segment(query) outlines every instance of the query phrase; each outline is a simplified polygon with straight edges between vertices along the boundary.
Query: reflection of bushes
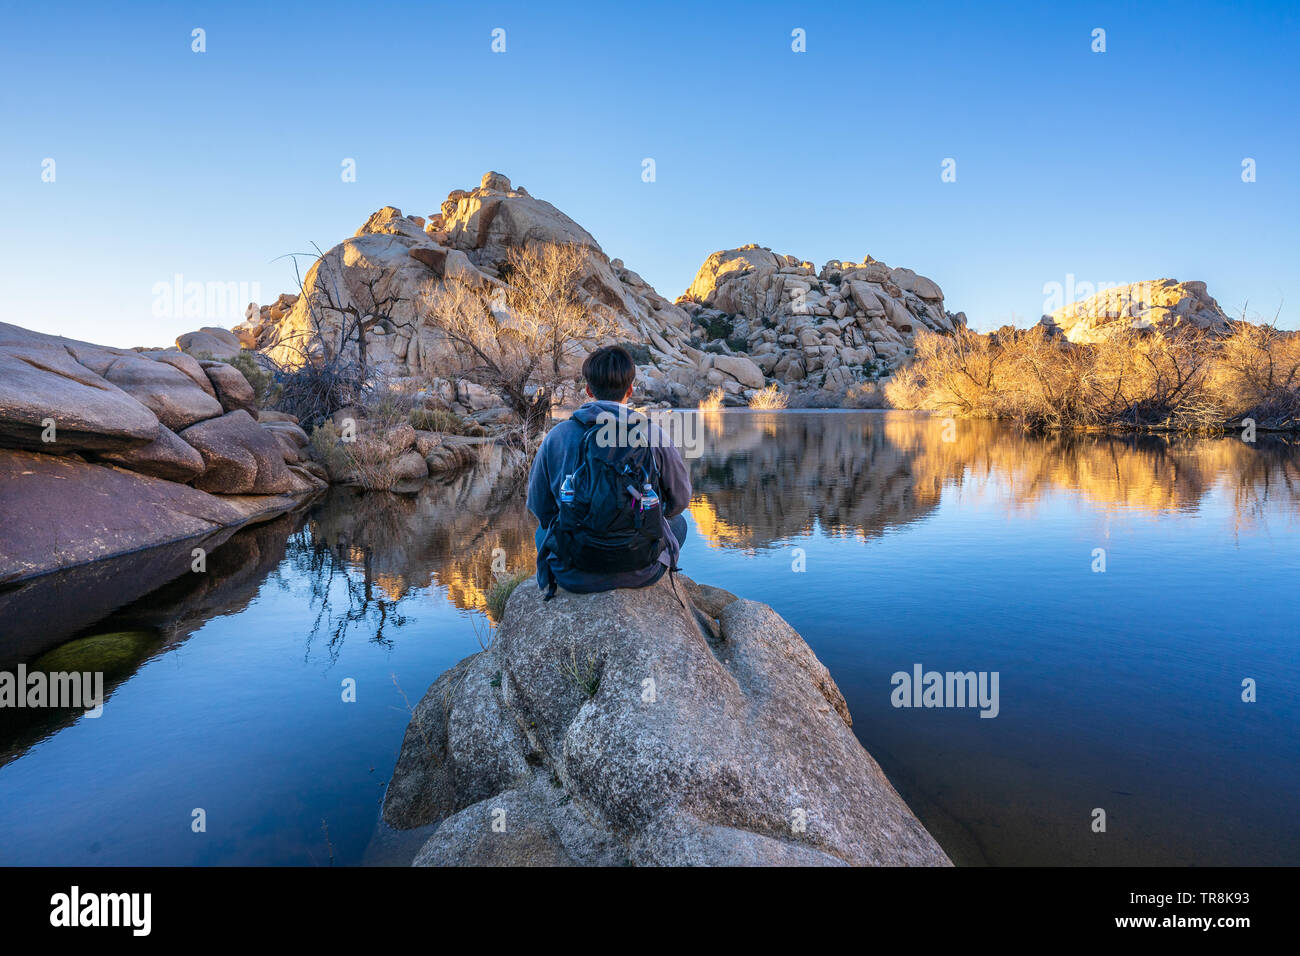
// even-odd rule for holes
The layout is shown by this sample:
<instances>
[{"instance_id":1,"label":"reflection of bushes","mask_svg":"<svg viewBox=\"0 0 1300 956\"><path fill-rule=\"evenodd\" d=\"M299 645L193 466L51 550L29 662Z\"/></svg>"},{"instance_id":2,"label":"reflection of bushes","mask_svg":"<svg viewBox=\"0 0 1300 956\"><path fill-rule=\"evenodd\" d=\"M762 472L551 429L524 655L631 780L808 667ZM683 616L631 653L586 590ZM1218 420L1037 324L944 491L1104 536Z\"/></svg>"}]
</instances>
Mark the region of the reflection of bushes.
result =
<instances>
[{"instance_id":1,"label":"reflection of bushes","mask_svg":"<svg viewBox=\"0 0 1300 956\"><path fill-rule=\"evenodd\" d=\"M961 417L1009 419L1034 428L1124 427L1216 431L1228 423L1248 416L1264 427L1300 428L1300 335L1240 322L1229 336L1217 338L1197 333L1128 332L1094 344L1075 344L1051 336L1040 327L985 335L962 328L949 337L923 332L916 337L916 362L900 370L884 388L893 406L929 409Z\"/></svg>"}]
</instances>

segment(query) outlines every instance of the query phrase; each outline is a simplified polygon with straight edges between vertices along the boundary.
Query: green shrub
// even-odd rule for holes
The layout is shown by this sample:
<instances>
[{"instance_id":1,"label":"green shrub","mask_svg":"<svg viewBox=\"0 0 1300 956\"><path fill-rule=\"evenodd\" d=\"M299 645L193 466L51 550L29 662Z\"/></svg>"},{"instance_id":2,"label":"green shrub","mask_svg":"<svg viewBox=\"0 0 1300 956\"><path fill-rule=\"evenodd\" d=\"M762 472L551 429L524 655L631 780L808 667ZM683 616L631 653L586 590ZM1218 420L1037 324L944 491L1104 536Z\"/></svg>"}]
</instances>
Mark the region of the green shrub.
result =
<instances>
[{"instance_id":1,"label":"green shrub","mask_svg":"<svg viewBox=\"0 0 1300 956\"><path fill-rule=\"evenodd\" d=\"M498 577L488 592L486 599L486 608L489 618L495 623L500 621L503 615L509 598L518 585L527 580L532 576L531 572L520 572L515 574Z\"/></svg>"},{"instance_id":2,"label":"green shrub","mask_svg":"<svg viewBox=\"0 0 1300 956\"><path fill-rule=\"evenodd\" d=\"M341 431L333 420L328 419L312 430L309 438L312 458L325 467L333 481L339 480L351 471L351 460L341 442Z\"/></svg>"},{"instance_id":3,"label":"green shrub","mask_svg":"<svg viewBox=\"0 0 1300 956\"><path fill-rule=\"evenodd\" d=\"M277 387L273 373L262 365L256 353L244 349L228 363L241 372L254 390L255 402L259 408L269 407L275 400Z\"/></svg>"},{"instance_id":4,"label":"green shrub","mask_svg":"<svg viewBox=\"0 0 1300 956\"><path fill-rule=\"evenodd\" d=\"M696 321L705 329L708 340L726 339L734 334L734 326L729 316L724 314L707 318L700 316Z\"/></svg>"},{"instance_id":5,"label":"green shrub","mask_svg":"<svg viewBox=\"0 0 1300 956\"><path fill-rule=\"evenodd\" d=\"M467 423L454 413L446 410L420 407L412 409L408 417L409 423L418 430L464 435L468 433Z\"/></svg>"}]
</instances>

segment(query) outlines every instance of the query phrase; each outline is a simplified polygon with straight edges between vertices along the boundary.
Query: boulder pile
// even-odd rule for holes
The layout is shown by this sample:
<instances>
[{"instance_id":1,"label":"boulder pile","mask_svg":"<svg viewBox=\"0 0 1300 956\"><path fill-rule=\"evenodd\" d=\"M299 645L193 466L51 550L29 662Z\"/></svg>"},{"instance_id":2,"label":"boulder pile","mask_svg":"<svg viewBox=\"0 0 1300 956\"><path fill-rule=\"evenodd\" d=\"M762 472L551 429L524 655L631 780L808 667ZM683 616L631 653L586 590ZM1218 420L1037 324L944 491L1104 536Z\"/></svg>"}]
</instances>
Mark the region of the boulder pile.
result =
<instances>
[{"instance_id":1,"label":"boulder pile","mask_svg":"<svg viewBox=\"0 0 1300 956\"><path fill-rule=\"evenodd\" d=\"M821 389L840 393L855 382L885 376L909 357L915 332L924 329L948 334L966 322L965 314L945 312L942 291L935 282L906 268L892 268L868 256L860 263L831 260L821 267L753 244L713 253L701 267L690 287L678 300L709 341L705 348L714 358L690 349L686 355L711 385L722 387L729 396L740 395L750 384L735 374L735 357L792 391ZM694 371L670 360L662 364L663 377L680 386Z\"/></svg>"},{"instance_id":2,"label":"boulder pile","mask_svg":"<svg viewBox=\"0 0 1300 956\"><path fill-rule=\"evenodd\" d=\"M367 344L367 362L393 377L416 376L429 380L457 414L499 418L502 401L491 394L475 395L462 383L439 378L449 345L421 320L420 303L450 274L490 285L508 282L508 250L532 242L577 243L590 252L579 295L612 314L620 332L606 340L631 345L639 370L637 383L642 399L689 406L719 387L727 404L742 404L771 381L787 390L842 391L854 382L888 373L907 357L916 329L950 331L966 317L945 312L939 286L908 269L893 269L869 257L861 263L829 262L823 268L752 245L715 253L703 264L689 290L676 304L668 301L619 259L607 257L594 237L567 215L496 172L488 172L476 189L452 191L435 214L409 217L390 205L372 214L354 236L329 249L307 272L300 295L283 294L270 306L250 307L248 319L232 331L245 348L258 348L283 366L301 364L315 348L314 326L324 330L326 339L336 338L346 315L321 303L345 306L396 297L387 326L375 329ZM568 356L563 371L577 380L583 354Z\"/></svg>"},{"instance_id":3,"label":"boulder pile","mask_svg":"<svg viewBox=\"0 0 1300 956\"><path fill-rule=\"evenodd\" d=\"M250 307L247 319L232 332L247 347L262 350L281 365L298 366L313 352L315 326L335 336L347 317L321 304L349 305L395 296L386 328L376 327L367 344L367 363L394 378L413 376L430 381L460 415L497 411L503 404L498 397L474 392L477 387L440 378L448 344L421 320L421 303L448 275L460 275L488 285L502 283L509 249L532 241L582 244L590 253L578 295L608 311L622 331L614 339L677 352L693 335L688 314L665 299L618 259L610 260L588 232L549 203L535 198L500 173L488 172L475 190L452 190L438 212L426 217L405 215L392 205L376 211L350 238L327 250L305 275L301 295L283 294L270 306ZM581 364L581 356L570 356L565 370L576 378Z\"/></svg>"}]
</instances>

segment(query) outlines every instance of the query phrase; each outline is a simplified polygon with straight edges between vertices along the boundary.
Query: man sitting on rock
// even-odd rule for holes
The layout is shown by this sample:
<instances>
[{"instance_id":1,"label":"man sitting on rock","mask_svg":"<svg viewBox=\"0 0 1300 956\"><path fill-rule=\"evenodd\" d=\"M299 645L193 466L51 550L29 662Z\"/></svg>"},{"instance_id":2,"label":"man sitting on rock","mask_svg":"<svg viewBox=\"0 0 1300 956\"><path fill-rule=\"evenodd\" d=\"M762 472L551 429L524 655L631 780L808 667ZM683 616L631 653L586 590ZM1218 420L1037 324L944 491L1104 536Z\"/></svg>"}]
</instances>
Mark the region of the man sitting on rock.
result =
<instances>
[{"instance_id":1,"label":"man sitting on rock","mask_svg":"<svg viewBox=\"0 0 1300 956\"><path fill-rule=\"evenodd\" d=\"M557 586L576 594L652 585L675 566L686 532L685 510L691 494L690 475L679 451L656 425L628 406L636 371L631 355L618 345L591 352L581 368L590 400L547 434L532 466L526 507L537 518L538 584L552 598Z\"/></svg>"}]
</instances>

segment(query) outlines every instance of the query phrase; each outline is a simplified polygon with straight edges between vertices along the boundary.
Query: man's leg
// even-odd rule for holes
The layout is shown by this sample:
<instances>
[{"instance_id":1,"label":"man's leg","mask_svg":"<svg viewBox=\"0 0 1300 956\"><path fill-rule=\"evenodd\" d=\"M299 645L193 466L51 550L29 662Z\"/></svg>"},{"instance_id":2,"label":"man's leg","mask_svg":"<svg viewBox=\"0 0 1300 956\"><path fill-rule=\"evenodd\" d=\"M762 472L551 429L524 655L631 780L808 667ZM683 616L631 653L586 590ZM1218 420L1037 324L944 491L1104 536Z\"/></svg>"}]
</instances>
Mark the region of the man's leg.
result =
<instances>
[{"instance_id":1,"label":"man's leg","mask_svg":"<svg viewBox=\"0 0 1300 956\"><path fill-rule=\"evenodd\" d=\"M680 548L684 545L688 526L684 512L669 519L669 527Z\"/></svg>"}]
</instances>

